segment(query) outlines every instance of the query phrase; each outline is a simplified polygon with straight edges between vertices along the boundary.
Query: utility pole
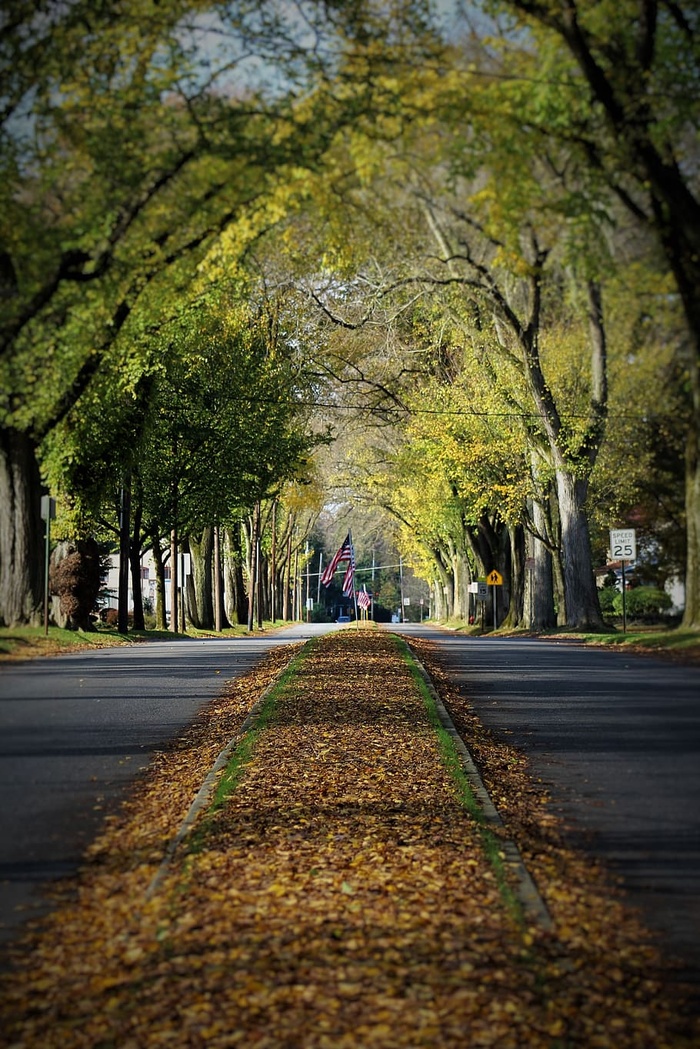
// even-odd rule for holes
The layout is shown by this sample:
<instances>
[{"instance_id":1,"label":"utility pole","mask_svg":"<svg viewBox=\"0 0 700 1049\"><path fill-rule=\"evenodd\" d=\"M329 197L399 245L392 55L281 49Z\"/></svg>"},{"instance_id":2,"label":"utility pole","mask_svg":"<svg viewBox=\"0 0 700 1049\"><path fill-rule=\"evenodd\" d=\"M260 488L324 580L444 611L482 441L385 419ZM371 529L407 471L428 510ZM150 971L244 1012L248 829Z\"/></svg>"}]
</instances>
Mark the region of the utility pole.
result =
<instances>
[{"instance_id":1,"label":"utility pole","mask_svg":"<svg viewBox=\"0 0 700 1049\"><path fill-rule=\"evenodd\" d=\"M400 621L405 623L405 615L403 579L403 570L402 557L399 555L400 583L401 607L401 617Z\"/></svg>"}]
</instances>

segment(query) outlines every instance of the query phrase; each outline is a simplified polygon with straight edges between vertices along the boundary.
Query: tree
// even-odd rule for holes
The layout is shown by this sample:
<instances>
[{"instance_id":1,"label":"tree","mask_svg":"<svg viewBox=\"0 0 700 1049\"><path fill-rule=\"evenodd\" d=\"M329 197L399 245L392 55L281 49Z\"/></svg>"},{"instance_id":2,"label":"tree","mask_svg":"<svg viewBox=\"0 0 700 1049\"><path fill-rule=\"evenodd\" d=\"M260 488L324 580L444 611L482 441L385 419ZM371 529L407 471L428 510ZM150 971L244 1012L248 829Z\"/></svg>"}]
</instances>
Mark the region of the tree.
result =
<instances>
[{"instance_id":1,"label":"tree","mask_svg":"<svg viewBox=\"0 0 700 1049\"><path fill-rule=\"evenodd\" d=\"M145 0L103 4L43 5L39 11L16 0L1 45L15 64L4 102L4 124L0 140L3 297L0 312L0 375L4 397L0 406L0 482L6 496L0 508L0 610L7 623L30 617L39 605L39 463L43 442L87 394L104 369L117 371L119 388L135 387L149 367L148 338L175 312L182 297L195 297L211 280L211 254L206 275L198 269L226 229L231 236L223 248L233 265L249 244L275 218L264 208L254 210L275 184L275 173L285 169L281 184L293 184L300 144L285 141L294 122L289 102L279 95L270 109L250 93L215 95L193 70L181 14L204 6L194 2L168 5L167 12Z\"/></svg>"},{"instance_id":2,"label":"tree","mask_svg":"<svg viewBox=\"0 0 700 1049\"><path fill-rule=\"evenodd\" d=\"M692 398L693 413L688 430L686 452L686 508L687 534L685 627L700 627L700 201L696 193L698 160L695 138L698 123L700 91L700 11L688 0L631 0L618 4L577 0L545 4L539 0L506 0L500 7L520 14L534 34L549 75L558 81L535 91L541 112L528 111L546 135L577 145L581 159L598 172L627 211L654 233L676 282L692 344L692 352L684 357ZM577 107L575 120L562 119L562 108L553 97L565 90L568 98L586 98L587 111ZM559 120L547 122L556 108Z\"/></svg>"}]
</instances>

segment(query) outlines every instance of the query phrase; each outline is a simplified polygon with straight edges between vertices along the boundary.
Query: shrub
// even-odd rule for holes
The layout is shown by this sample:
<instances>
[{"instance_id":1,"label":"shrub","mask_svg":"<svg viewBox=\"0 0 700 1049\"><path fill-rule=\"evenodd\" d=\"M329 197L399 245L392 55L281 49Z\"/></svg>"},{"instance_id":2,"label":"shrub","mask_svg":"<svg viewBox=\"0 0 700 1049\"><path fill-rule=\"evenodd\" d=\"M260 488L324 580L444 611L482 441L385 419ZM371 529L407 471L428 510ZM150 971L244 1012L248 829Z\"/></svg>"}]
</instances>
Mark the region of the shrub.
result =
<instances>
[{"instance_id":1,"label":"shrub","mask_svg":"<svg viewBox=\"0 0 700 1049\"><path fill-rule=\"evenodd\" d=\"M661 618L664 612L671 608L672 602L670 595L663 590L648 586L642 586L626 591L626 608L627 616L644 622L652 622ZM616 593L613 601L615 613L622 616L622 593Z\"/></svg>"},{"instance_id":2,"label":"shrub","mask_svg":"<svg viewBox=\"0 0 700 1049\"><path fill-rule=\"evenodd\" d=\"M94 539L88 538L65 544L65 554L51 564L49 581L51 592L59 596L61 614L66 617L66 625L67 629L93 630L94 626L91 617L102 582L102 561L98 545Z\"/></svg>"}]
</instances>

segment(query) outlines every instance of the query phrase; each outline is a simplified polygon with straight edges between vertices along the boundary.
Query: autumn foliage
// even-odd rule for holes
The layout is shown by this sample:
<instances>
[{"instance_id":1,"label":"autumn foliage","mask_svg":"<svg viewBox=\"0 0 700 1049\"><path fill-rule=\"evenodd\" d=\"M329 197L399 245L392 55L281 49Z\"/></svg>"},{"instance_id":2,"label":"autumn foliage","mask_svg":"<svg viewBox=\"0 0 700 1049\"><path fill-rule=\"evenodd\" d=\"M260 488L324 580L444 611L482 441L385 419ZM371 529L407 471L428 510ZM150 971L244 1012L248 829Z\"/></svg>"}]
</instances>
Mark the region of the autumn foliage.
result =
<instances>
[{"instance_id":1,"label":"autumn foliage","mask_svg":"<svg viewBox=\"0 0 700 1049\"><path fill-rule=\"evenodd\" d=\"M245 1047L446 1047L660 1049L694 1044L672 986L640 929L599 873L565 848L545 801L516 755L491 743L475 724L480 762L495 776L507 834L518 839L555 923L553 933L525 921L447 765L426 706L395 637L352 628L312 642L280 689L267 695L263 716L246 748L241 727L250 708L290 656L280 649L259 669L231 686L172 748L158 758L121 814L113 818L91 850L78 884L68 886L47 924L19 954L3 994L3 1045L35 1049L136 1049L143 1046ZM240 740L215 799L154 881L166 849L215 757L229 739ZM470 717L467 707L456 712L466 728Z\"/></svg>"}]
</instances>

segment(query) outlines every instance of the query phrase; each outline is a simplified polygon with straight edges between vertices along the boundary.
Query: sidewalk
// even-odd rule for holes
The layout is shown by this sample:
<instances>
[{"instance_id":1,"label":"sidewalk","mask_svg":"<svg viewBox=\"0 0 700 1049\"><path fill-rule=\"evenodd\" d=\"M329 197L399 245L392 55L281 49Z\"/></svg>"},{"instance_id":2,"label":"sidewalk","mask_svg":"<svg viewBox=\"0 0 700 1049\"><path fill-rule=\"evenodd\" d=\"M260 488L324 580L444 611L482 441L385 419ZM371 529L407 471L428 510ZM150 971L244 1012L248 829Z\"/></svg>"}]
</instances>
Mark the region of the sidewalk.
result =
<instances>
[{"instance_id":1,"label":"sidewalk","mask_svg":"<svg viewBox=\"0 0 700 1049\"><path fill-rule=\"evenodd\" d=\"M79 886L68 886L29 952L20 954L2 995L2 1046L50 1049L140 1049L147 1046L205 1047L438 1047L680 1049L697 1043L680 1009L670 975L666 977L640 929L597 872L562 847L544 801L513 754L493 748L503 797L517 795L523 826L507 823L501 839L474 816L474 802L399 643L387 633L349 630L312 641L277 688L266 692L291 653L278 651L255 673L236 682L153 767L120 817L112 821L91 851ZM527 860L554 924L553 932L527 918L508 879L506 838L522 838L527 820ZM231 759L215 791L173 851L172 847L191 801L229 739ZM251 704L264 696L256 722L248 717Z\"/></svg>"}]
</instances>

